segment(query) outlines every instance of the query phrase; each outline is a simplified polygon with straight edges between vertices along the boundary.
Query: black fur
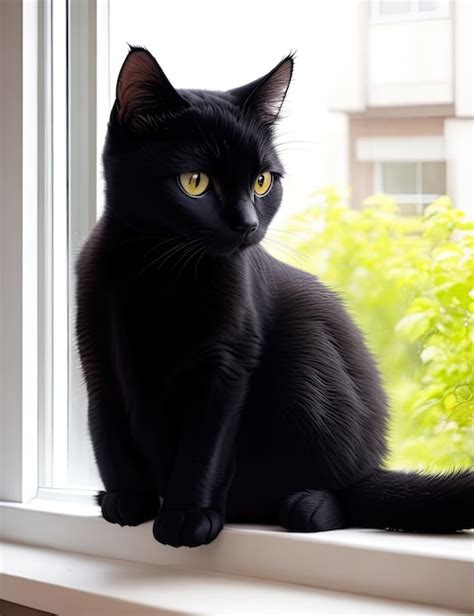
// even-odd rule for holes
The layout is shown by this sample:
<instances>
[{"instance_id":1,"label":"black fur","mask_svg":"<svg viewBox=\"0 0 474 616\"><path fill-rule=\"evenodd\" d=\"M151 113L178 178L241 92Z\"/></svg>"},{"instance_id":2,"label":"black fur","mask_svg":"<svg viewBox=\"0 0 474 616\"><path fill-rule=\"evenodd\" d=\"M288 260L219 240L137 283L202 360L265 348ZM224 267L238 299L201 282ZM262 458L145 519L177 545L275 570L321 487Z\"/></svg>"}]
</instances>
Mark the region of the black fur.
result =
<instances>
[{"instance_id":1,"label":"black fur","mask_svg":"<svg viewBox=\"0 0 474 616\"><path fill-rule=\"evenodd\" d=\"M97 495L105 520L131 526L155 518L154 535L163 544L192 546L212 542L226 522L280 523L291 531L321 531L350 525L420 531L452 531L473 526L474 480L469 472L433 477L381 470L386 450L387 407L376 366L360 335L335 294L313 276L275 260L259 244L280 203L282 167L273 144L273 127L291 78L294 58L288 57L261 80L229 92L174 90L148 51L132 47L120 74L103 157L107 189L105 212L92 231L77 263L77 337L89 398L89 427L98 466L106 491ZM177 174L202 170L211 177L211 189L201 198L190 198L178 187ZM254 179L266 169L274 173L273 189L261 199L253 194ZM250 234L248 221L257 219L258 229Z\"/></svg>"}]
</instances>

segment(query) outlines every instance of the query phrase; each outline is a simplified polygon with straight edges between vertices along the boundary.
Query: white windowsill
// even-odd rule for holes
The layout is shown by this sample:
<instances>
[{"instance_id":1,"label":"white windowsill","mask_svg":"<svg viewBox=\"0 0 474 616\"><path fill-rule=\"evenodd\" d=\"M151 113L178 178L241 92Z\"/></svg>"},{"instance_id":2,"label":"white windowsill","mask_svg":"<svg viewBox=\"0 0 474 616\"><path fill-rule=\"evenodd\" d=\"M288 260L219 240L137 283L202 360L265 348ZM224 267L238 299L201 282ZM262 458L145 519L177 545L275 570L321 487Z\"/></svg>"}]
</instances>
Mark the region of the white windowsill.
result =
<instances>
[{"instance_id":1,"label":"white windowsill","mask_svg":"<svg viewBox=\"0 0 474 616\"><path fill-rule=\"evenodd\" d=\"M17 589L36 588L46 585L64 587L64 579L50 579L48 571L61 571L61 559L67 558L77 562L80 571L90 571L90 575L75 577L69 591L97 594L96 580L108 580L100 586L110 599L144 602L147 596L163 609L172 604L155 601L169 595L152 593L156 580L174 575L185 595L178 597L171 613L186 613L187 600L203 602L206 595L215 596L208 586L222 579L222 588L230 591L235 583L240 589L237 600L245 602L231 607L238 611L245 604L247 595L240 576L253 578L247 585L248 593L253 588L271 603L272 584L285 585L291 606L303 594L314 609L317 601L334 600L334 609L349 599L319 590L323 589L362 596L369 602L361 611L370 612L369 597L379 597L373 610L379 614L386 600L415 603L468 612L472 610L472 581L473 533L450 536L426 536L354 529L316 534L290 533L278 528L237 525L228 525L215 542L208 546L176 549L158 544L153 538L150 522L135 528L112 526L99 517L98 506L36 499L26 504L0 502L0 521L1 535L14 558L2 560L3 588ZM224 613L229 600L227 590L222 590L219 606L216 602L210 613ZM30 563L34 553L37 569L22 568L21 562ZM41 564L45 557L59 563L56 568ZM424 606L424 613L443 613L437 607L435 612ZM117 584L110 583L109 577L120 582L117 596ZM83 580L85 587L77 587L76 580ZM309 586L313 589L311 596L307 595ZM413 606L403 605L413 613ZM129 577L133 584L124 583ZM144 583L139 582L141 571Z\"/></svg>"},{"instance_id":2,"label":"white windowsill","mask_svg":"<svg viewBox=\"0 0 474 616\"><path fill-rule=\"evenodd\" d=\"M8 600L67 616L87 616L103 614L126 614L137 616L148 614L313 614L318 613L375 614L452 614L457 612L440 608L354 595L293 584L280 583L241 576L166 566L145 564L119 559L104 558L18 544L0 543L4 560L2 587L2 595Z\"/></svg>"}]
</instances>

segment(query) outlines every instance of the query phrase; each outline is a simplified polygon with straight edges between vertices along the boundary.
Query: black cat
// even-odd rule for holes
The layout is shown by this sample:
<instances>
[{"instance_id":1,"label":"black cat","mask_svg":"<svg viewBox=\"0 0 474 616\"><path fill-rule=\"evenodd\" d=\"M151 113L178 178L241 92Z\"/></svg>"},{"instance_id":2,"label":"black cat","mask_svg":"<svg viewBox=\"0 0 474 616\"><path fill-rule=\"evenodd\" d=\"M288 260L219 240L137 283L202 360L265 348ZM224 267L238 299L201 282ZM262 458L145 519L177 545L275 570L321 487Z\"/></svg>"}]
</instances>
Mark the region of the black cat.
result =
<instances>
[{"instance_id":1,"label":"black cat","mask_svg":"<svg viewBox=\"0 0 474 616\"><path fill-rule=\"evenodd\" d=\"M226 522L278 523L291 531L319 531L350 526L441 532L473 527L474 475L466 471L435 477L383 470L387 408L377 369L359 333L336 296L315 277L277 261L259 245L281 201L283 170L273 144L273 128L292 76L293 57L287 57L261 79L227 92L174 89L151 54L143 48L131 48L120 73L103 156L106 181L106 210L86 241L77 265L77 337L89 398L89 426L97 463L106 491L97 495L106 521L132 526L154 518L154 537L163 544L195 546L212 542Z\"/></svg>"}]
</instances>

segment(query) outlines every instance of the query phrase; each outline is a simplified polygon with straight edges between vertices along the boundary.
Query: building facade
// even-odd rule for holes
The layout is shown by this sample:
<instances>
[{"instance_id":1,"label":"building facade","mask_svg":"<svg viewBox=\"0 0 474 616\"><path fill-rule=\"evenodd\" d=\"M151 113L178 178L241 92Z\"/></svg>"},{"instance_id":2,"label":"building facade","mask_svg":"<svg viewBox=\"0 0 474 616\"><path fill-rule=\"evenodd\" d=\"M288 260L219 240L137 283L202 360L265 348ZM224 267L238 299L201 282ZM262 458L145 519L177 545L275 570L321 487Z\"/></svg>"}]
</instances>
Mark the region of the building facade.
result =
<instances>
[{"instance_id":1,"label":"building facade","mask_svg":"<svg viewBox=\"0 0 474 616\"><path fill-rule=\"evenodd\" d=\"M448 194L459 208L472 213L474 206L473 174L474 166L474 3L470 0L375 0L345 3L345 9L351 13L343 17L337 39L342 48L337 55L330 91L329 108L347 115L347 159L353 206L359 207L367 195L379 192L393 195L407 214L420 214L426 205L439 195Z\"/></svg>"}]
</instances>

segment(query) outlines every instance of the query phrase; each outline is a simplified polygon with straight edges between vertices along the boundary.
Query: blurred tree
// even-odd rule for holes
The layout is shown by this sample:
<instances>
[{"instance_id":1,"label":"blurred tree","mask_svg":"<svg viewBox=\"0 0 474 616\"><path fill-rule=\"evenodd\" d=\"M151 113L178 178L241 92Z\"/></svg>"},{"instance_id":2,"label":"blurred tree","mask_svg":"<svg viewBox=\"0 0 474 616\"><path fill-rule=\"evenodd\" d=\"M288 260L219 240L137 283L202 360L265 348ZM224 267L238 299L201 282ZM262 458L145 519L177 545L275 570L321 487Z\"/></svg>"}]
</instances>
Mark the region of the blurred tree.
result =
<instances>
[{"instance_id":1,"label":"blurred tree","mask_svg":"<svg viewBox=\"0 0 474 616\"><path fill-rule=\"evenodd\" d=\"M426 209L423 217L401 217L396 204L388 197L380 195L371 196L360 210L348 207L343 196L333 188L313 195L313 203L304 211L294 216L286 226L284 243L277 229L268 234L267 247L276 257L313 272L341 294L347 307L365 334L367 342L378 360L391 405L390 448L388 467L436 471L471 467L474 461L472 419L474 408L473 374L474 254L474 224L467 221L463 213L454 208L447 197L442 197Z\"/></svg>"}]
</instances>

